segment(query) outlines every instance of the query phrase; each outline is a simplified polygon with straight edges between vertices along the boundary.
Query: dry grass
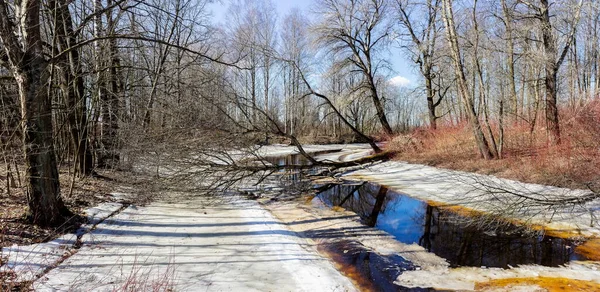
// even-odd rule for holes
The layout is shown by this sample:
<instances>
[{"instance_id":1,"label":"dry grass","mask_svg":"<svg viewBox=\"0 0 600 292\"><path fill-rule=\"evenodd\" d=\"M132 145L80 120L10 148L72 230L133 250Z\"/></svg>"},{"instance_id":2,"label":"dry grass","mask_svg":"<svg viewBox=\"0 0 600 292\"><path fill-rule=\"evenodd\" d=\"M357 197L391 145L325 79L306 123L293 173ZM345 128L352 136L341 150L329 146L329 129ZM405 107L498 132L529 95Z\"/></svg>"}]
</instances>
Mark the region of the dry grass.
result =
<instances>
[{"instance_id":1,"label":"dry grass","mask_svg":"<svg viewBox=\"0 0 600 292\"><path fill-rule=\"evenodd\" d=\"M389 142L388 147L398 153L396 159L446 168L486 174L533 183L574 188L600 188L600 136L600 100L595 100L577 107L562 109L561 118L562 144L555 146L549 146L547 132L544 125L539 125L531 131L529 124L517 123L505 126L505 139L503 159L487 161L479 157L470 127L465 124L452 126L442 125L436 130L418 129L409 134L396 137ZM494 135L498 138L497 128ZM541 116L538 121L544 122Z\"/></svg>"}]
</instances>

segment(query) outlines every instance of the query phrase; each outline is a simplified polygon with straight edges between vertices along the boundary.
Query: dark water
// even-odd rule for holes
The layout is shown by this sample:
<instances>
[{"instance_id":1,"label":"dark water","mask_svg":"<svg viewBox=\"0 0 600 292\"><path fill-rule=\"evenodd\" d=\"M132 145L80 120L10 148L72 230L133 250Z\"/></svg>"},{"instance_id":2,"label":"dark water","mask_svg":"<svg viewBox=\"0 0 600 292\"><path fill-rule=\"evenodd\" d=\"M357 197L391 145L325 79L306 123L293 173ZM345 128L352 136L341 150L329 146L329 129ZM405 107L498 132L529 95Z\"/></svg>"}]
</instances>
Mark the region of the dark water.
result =
<instances>
[{"instance_id":1,"label":"dark water","mask_svg":"<svg viewBox=\"0 0 600 292\"><path fill-rule=\"evenodd\" d=\"M409 270L414 270L417 268L412 263L397 255L383 256L376 253L372 252L360 244L349 240L336 241L338 242L320 245L319 250L325 253L338 264L340 270L346 275L354 280L357 286L363 291L429 291L429 289L421 289L423 288L412 289L401 287L393 283L402 272Z\"/></svg>"},{"instance_id":2,"label":"dark water","mask_svg":"<svg viewBox=\"0 0 600 292\"><path fill-rule=\"evenodd\" d=\"M311 165L310 161L305 157L301 154L292 154L292 155L272 157L268 157L262 158L266 161L278 166L302 166ZM324 150L322 151L312 152L308 154L312 157L315 157L319 155L327 154L336 152L340 152L342 150Z\"/></svg>"},{"instance_id":3,"label":"dark water","mask_svg":"<svg viewBox=\"0 0 600 292\"><path fill-rule=\"evenodd\" d=\"M265 157L264 160L269 162L275 165L279 166L294 165L298 166L303 165L310 165L310 163L303 155L299 154L293 154L295 155L291 155L280 157Z\"/></svg>"},{"instance_id":4,"label":"dark water","mask_svg":"<svg viewBox=\"0 0 600 292\"><path fill-rule=\"evenodd\" d=\"M473 218L431 206L424 202L387 189L378 185L369 183L359 187L355 185L337 185L319 194L314 200L321 200L329 206L341 206L356 213L363 218L366 224L379 228L393 235L401 242L410 244L415 243L444 258L453 266L468 266L505 267L526 264L537 264L547 266L558 266L572 260L584 260L584 257L574 252L577 243L569 240L533 234L518 226L509 224L495 225L487 225L484 229L473 223Z\"/></svg>"}]
</instances>

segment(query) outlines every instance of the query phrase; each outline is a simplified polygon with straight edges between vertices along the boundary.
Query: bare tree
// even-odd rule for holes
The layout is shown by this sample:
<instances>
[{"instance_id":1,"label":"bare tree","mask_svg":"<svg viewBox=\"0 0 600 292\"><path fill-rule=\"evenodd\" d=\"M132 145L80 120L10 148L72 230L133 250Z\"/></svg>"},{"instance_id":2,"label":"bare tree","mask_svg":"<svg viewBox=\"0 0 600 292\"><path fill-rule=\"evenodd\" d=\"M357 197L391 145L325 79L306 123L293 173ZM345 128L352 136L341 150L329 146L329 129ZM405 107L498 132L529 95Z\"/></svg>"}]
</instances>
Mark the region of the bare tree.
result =
<instances>
[{"instance_id":1,"label":"bare tree","mask_svg":"<svg viewBox=\"0 0 600 292\"><path fill-rule=\"evenodd\" d=\"M416 1L412 2L407 0L396 0L396 4L399 11L398 16L401 25L407 32L413 45L409 47L409 51L413 54L413 61L418 64L419 70L425 81L425 87L429 122L432 129L437 129L437 120L439 117L436 113L436 109L441 103L444 95L440 94L442 91L439 87L435 88L436 71L434 73L436 44L439 36L438 19L438 14L440 7L440 0L427 0L422 3ZM423 8L414 12L417 15L412 15L411 8L415 6L423 6ZM426 12L423 18L422 11ZM435 97L439 94L438 98Z\"/></svg>"},{"instance_id":2,"label":"bare tree","mask_svg":"<svg viewBox=\"0 0 600 292\"><path fill-rule=\"evenodd\" d=\"M572 21L567 21L569 25L565 43L559 53L557 37L556 37L550 11L551 6L549 0L540 0L537 5L528 1L520 0L519 2L527 6L533 13L534 17L538 19L541 32L545 58L544 64L545 68L545 81L544 79L546 98L546 120L550 134L550 139L553 144L559 144L561 140L560 137L560 130L557 100L558 93L557 82L559 69L566 57L573 42L575 34L580 18L583 0L579 0L579 2L575 8L575 12Z\"/></svg>"},{"instance_id":3,"label":"bare tree","mask_svg":"<svg viewBox=\"0 0 600 292\"><path fill-rule=\"evenodd\" d=\"M66 100L68 121L70 131L71 145L75 160L78 166L75 171L83 175L91 175L94 166L93 161L93 154L89 140L88 129L88 113L85 98L85 90L84 77L79 50L68 50L78 41L69 7L68 1L58 0L49 1L49 5L52 9L50 14L56 33L54 50L54 54L64 51L69 51L61 56L56 62L60 70L62 76L61 87Z\"/></svg>"},{"instance_id":4,"label":"bare tree","mask_svg":"<svg viewBox=\"0 0 600 292\"><path fill-rule=\"evenodd\" d=\"M393 131L388 121L382 99L377 86L377 76L385 66L385 60L380 55L389 43L389 35L392 26L388 18L386 0L351 0L347 1L337 0L326 0L319 3L319 11L323 16L322 20L316 25L317 43L325 47L332 53L336 55L341 55L341 59L337 60L337 66L344 67L350 66L362 74L363 80L355 90L363 92L369 96L376 110L377 116L385 133L391 135Z\"/></svg>"},{"instance_id":5,"label":"bare tree","mask_svg":"<svg viewBox=\"0 0 600 292\"><path fill-rule=\"evenodd\" d=\"M18 85L18 91L21 104L21 111L24 155L26 163L25 189L31 221L40 225L54 225L62 223L72 213L65 207L60 194L60 187L58 179L58 172L52 136L53 126L51 110L51 98L47 89L49 79L48 68L49 64L44 53L40 19L41 1L33 0L27 0L21 1L20 5L11 6L6 1L0 0L0 39L6 54L0 64L5 67L9 67Z\"/></svg>"},{"instance_id":6,"label":"bare tree","mask_svg":"<svg viewBox=\"0 0 600 292\"><path fill-rule=\"evenodd\" d=\"M302 134L309 120L307 117L309 109L309 98L301 98L303 95L304 86L297 69L288 63L284 63L282 80L284 89L285 103L285 128L289 129L289 133L296 135L296 131ZM308 31L309 22L307 18L303 16L299 10L295 9L285 16L281 33L281 40L280 44L282 57L292 61L304 70L309 65L310 50L309 46Z\"/></svg>"},{"instance_id":7,"label":"bare tree","mask_svg":"<svg viewBox=\"0 0 600 292\"><path fill-rule=\"evenodd\" d=\"M475 110L474 100L470 90L468 88L459 41L454 20L454 16L452 4L453 0L442 0L443 8L443 17L446 30L447 40L450 48L456 76L457 76L458 88L467 116L468 120L473 131L480 155L485 159L494 159L487 140L482 130L478 115Z\"/></svg>"}]
</instances>

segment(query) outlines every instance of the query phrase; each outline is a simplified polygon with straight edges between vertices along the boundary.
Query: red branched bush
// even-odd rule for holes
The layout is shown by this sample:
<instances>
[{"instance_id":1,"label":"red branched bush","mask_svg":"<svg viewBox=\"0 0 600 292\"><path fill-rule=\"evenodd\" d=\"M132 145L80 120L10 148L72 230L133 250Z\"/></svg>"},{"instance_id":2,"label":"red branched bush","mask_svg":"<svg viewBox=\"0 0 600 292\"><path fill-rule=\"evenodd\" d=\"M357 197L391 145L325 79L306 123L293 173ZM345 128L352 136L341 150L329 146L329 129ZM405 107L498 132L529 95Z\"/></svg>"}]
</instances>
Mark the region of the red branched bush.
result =
<instances>
[{"instance_id":1,"label":"red branched bush","mask_svg":"<svg viewBox=\"0 0 600 292\"><path fill-rule=\"evenodd\" d=\"M600 100L593 100L576 106L563 107L560 111L561 143L557 145L550 145L543 113L539 113L535 124L523 120L504 124L503 159L487 161L479 157L471 129L466 122L456 125L442 124L435 130L424 127L416 129L410 133L392 138L387 147L397 152L397 159L455 169L491 174L523 181L569 187L586 188L589 184L600 185ZM495 141L499 145L499 125L495 120L491 125Z\"/></svg>"}]
</instances>

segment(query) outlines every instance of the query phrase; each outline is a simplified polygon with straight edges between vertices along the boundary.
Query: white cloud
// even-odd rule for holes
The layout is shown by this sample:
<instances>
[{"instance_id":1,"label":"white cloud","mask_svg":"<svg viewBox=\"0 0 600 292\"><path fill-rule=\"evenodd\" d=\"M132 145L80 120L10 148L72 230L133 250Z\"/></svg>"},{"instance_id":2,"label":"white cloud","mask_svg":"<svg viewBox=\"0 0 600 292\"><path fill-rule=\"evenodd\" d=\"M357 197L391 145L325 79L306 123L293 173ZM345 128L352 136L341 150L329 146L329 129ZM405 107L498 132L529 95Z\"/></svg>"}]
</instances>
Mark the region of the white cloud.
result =
<instances>
[{"instance_id":1,"label":"white cloud","mask_svg":"<svg viewBox=\"0 0 600 292\"><path fill-rule=\"evenodd\" d=\"M411 82L410 80L402 76L398 76L391 78L388 82L392 85L400 87L405 87L412 83Z\"/></svg>"}]
</instances>

